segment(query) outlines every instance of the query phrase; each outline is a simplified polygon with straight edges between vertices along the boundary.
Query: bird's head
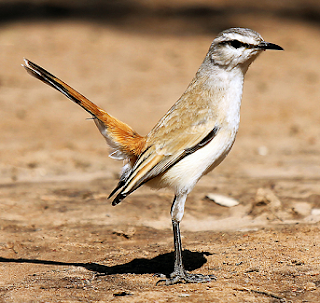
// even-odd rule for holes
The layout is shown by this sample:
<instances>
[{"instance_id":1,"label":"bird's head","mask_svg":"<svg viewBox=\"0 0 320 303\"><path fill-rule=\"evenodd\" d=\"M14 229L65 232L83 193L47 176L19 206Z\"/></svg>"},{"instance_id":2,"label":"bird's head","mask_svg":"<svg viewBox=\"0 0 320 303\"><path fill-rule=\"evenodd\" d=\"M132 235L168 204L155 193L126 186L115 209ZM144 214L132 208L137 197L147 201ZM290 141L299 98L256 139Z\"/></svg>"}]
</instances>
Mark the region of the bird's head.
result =
<instances>
[{"instance_id":1,"label":"bird's head","mask_svg":"<svg viewBox=\"0 0 320 303\"><path fill-rule=\"evenodd\" d=\"M279 50L283 50L283 48L275 44L264 41L260 34L250 29L242 28L231 28L220 33L213 41L208 52L207 57L212 64L221 66L227 69L232 69L239 66L245 73L250 64L251 64L261 52L268 49Z\"/></svg>"}]
</instances>

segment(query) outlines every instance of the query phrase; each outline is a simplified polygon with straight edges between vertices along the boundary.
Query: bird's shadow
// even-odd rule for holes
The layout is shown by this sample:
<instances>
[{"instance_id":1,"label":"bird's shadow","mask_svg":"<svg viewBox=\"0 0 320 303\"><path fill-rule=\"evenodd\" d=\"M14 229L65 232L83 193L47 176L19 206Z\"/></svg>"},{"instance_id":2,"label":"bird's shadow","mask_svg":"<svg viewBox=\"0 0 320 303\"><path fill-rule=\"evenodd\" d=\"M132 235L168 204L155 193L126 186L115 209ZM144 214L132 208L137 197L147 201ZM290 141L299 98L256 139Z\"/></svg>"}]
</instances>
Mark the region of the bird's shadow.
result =
<instances>
[{"instance_id":1,"label":"bird's shadow","mask_svg":"<svg viewBox=\"0 0 320 303\"><path fill-rule=\"evenodd\" d=\"M32 264L55 265L62 266L78 266L94 272L99 275L132 274L163 274L168 276L173 270L173 263L174 255L173 252L159 255L151 259L141 258L137 258L127 263L111 266L102 265L97 263L65 262L45 260L17 258L18 259L0 257L0 263L17 263L21 264L25 263ZM211 255L209 252L194 252L187 250L183 250L183 258L185 269L191 271L201 267L201 266L207 262L206 256Z\"/></svg>"}]
</instances>

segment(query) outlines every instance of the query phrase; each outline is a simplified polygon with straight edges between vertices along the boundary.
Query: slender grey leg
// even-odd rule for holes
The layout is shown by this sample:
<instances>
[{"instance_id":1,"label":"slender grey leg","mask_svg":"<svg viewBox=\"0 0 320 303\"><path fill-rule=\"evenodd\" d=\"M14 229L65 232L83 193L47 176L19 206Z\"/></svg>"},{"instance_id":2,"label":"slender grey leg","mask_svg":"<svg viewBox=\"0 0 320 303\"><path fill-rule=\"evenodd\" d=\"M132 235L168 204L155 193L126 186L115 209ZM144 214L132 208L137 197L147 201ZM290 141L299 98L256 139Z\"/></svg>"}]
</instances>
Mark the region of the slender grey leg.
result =
<instances>
[{"instance_id":1,"label":"slender grey leg","mask_svg":"<svg viewBox=\"0 0 320 303\"><path fill-rule=\"evenodd\" d=\"M174 243L174 272L180 272L184 270L182 259L182 248L180 231L179 222L173 220L172 223L173 227Z\"/></svg>"},{"instance_id":2,"label":"slender grey leg","mask_svg":"<svg viewBox=\"0 0 320 303\"><path fill-rule=\"evenodd\" d=\"M166 285L170 285L183 282L188 283L201 283L208 282L217 278L213 275L191 274L187 272L184 268L182 258L182 248L179 221L173 218L172 221L173 228L174 244L174 271L171 273L169 278L164 279L160 280L157 284L160 282L165 282ZM173 204L173 208L176 207L175 203L178 197L175 197Z\"/></svg>"}]
</instances>

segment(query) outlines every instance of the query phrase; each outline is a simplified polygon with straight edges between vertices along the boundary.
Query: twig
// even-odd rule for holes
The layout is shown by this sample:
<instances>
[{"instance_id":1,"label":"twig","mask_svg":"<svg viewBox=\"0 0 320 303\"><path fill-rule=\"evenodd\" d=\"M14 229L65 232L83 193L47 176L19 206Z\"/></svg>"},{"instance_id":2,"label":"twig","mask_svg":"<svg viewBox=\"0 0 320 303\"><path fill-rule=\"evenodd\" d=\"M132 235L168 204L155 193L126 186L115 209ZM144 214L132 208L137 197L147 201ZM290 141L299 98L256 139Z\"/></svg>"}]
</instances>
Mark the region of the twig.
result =
<instances>
[{"instance_id":1,"label":"twig","mask_svg":"<svg viewBox=\"0 0 320 303\"><path fill-rule=\"evenodd\" d=\"M245 291L253 293L255 293L267 296L280 300L281 303L285 303L288 301L285 298L281 297L270 292L265 291L261 291L252 289L244 288L236 288L233 290L240 291Z\"/></svg>"}]
</instances>

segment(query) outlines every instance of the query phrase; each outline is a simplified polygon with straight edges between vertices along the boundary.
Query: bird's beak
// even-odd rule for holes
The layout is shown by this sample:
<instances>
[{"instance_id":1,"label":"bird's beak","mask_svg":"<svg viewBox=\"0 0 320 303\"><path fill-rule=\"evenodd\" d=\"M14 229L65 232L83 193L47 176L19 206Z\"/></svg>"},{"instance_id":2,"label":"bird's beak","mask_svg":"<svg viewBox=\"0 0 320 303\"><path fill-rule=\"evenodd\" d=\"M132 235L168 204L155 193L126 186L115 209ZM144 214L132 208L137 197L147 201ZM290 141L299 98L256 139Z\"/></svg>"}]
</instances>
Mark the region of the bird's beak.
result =
<instances>
[{"instance_id":1,"label":"bird's beak","mask_svg":"<svg viewBox=\"0 0 320 303\"><path fill-rule=\"evenodd\" d=\"M258 48L260 48L264 50L270 49L273 50L282 50L284 49L280 46L269 42L262 41L258 46Z\"/></svg>"}]
</instances>

